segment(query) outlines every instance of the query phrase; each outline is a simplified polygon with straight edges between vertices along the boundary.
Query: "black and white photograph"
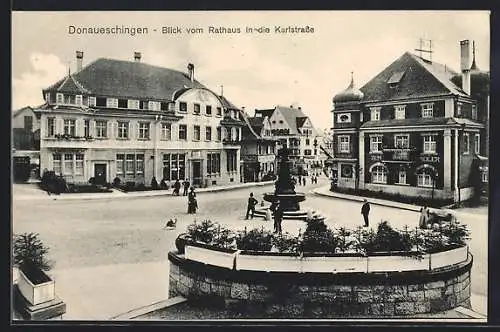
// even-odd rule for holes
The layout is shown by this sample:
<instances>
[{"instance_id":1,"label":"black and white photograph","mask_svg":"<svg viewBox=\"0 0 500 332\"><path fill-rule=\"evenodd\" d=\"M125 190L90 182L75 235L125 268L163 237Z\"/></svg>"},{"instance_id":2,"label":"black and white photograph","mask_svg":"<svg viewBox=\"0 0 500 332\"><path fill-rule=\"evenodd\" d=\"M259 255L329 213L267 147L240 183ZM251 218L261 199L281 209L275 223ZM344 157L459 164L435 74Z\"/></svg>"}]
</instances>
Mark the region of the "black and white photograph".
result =
<instances>
[{"instance_id":1,"label":"black and white photograph","mask_svg":"<svg viewBox=\"0 0 500 332\"><path fill-rule=\"evenodd\" d=\"M13 11L11 24L12 90L11 129L11 166L12 172L11 321L107 321L114 322L247 321L410 322L486 323L488 318L488 211L490 128L490 11L483 10L411 11L255 11Z\"/></svg>"}]
</instances>

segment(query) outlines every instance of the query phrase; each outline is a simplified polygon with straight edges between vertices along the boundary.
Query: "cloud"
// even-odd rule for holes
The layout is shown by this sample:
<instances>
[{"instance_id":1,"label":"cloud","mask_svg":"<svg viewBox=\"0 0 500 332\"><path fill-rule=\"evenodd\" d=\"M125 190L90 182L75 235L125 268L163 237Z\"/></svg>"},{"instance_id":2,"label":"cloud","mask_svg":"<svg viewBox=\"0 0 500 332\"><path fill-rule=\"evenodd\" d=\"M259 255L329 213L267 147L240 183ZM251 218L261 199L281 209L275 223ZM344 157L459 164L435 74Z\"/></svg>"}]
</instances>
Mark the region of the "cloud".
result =
<instances>
[{"instance_id":1,"label":"cloud","mask_svg":"<svg viewBox=\"0 0 500 332\"><path fill-rule=\"evenodd\" d=\"M32 53L29 58L31 67L29 71L23 73L18 77L13 77L13 94L12 105L14 110L27 106L36 106L43 103L42 89L47 87L63 77L67 71L67 66L62 63L59 57L52 54Z\"/></svg>"}]
</instances>

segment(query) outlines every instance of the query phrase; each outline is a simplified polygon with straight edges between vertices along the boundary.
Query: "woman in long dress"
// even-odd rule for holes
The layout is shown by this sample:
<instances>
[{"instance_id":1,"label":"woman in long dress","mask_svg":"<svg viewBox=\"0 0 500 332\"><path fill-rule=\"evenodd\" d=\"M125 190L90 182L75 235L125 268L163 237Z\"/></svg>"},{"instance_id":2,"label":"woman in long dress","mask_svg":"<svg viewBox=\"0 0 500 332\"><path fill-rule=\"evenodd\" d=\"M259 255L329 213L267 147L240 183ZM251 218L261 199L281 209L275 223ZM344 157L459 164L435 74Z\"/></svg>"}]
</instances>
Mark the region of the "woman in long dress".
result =
<instances>
[{"instance_id":1,"label":"woman in long dress","mask_svg":"<svg viewBox=\"0 0 500 332\"><path fill-rule=\"evenodd\" d=\"M429 211L427 207L425 205L421 210L419 221L419 227L422 228L427 228L427 226L429 219Z\"/></svg>"}]
</instances>

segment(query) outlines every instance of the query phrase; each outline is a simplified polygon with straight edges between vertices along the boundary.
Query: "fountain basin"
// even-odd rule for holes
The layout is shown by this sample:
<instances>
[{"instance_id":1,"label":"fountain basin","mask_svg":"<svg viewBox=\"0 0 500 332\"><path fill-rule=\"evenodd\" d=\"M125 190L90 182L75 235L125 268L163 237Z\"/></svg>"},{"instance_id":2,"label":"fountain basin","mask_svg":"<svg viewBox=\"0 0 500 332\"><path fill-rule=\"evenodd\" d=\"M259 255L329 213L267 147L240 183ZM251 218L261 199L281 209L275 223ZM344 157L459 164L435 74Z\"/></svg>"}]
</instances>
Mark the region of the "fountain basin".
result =
<instances>
[{"instance_id":1,"label":"fountain basin","mask_svg":"<svg viewBox=\"0 0 500 332\"><path fill-rule=\"evenodd\" d=\"M291 211L299 211L300 207L299 202L305 201L305 193L297 193L277 193L279 194L271 193L264 193L264 200L271 203L278 199L283 207L284 212Z\"/></svg>"}]
</instances>

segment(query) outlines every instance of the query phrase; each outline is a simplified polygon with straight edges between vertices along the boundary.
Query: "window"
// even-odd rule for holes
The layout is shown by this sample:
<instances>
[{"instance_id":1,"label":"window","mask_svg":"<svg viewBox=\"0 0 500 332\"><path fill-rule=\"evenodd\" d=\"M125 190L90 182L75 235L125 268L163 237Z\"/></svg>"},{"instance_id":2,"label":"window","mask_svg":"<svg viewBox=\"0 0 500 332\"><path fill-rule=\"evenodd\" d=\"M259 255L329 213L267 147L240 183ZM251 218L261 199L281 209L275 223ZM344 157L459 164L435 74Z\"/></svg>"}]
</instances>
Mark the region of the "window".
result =
<instances>
[{"instance_id":1,"label":"window","mask_svg":"<svg viewBox=\"0 0 500 332\"><path fill-rule=\"evenodd\" d=\"M185 125L181 124L180 126L179 124L179 140L187 140L187 125Z\"/></svg>"},{"instance_id":2,"label":"window","mask_svg":"<svg viewBox=\"0 0 500 332\"><path fill-rule=\"evenodd\" d=\"M475 154L480 154L480 134L475 134L474 148Z\"/></svg>"},{"instance_id":3,"label":"window","mask_svg":"<svg viewBox=\"0 0 500 332\"><path fill-rule=\"evenodd\" d=\"M101 138L106 138L107 136L107 121L101 120L97 120L96 123L96 137Z\"/></svg>"},{"instance_id":4,"label":"window","mask_svg":"<svg viewBox=\"0 0 500 332\"><path fill-rule=\"evenodd\" d=\"M126 99L118 99L118 108L127 109L128 107L128 100Z\"/></svg>"},{"instance_id":5,"label":"window","mask_svg":"<svg viewBox=\"0 0 500 332\"><path fill-rule=\"evenodd\" d=\"M381 136L370 136L370 152L373 152L382 151L382 141L383 137Z\"/></svg>"},{"instance_id":6,"label":"window","mask_svg":"<svg viewBox=\"0 0 500 332\"><path fill-rule=\"evenodd\" d=\"M160 109L160 103L156 101L149 101L148 105L148 109L150 110L157 111Z\"/></svg>"},{"instance_id":7,"label":"window","mask_svg":"<svg viewBox=\"0 0 500 332\"><path fill-rule=\"evenodd\" d=\"M210 141L212 140L212 128L208 126L207 125L205 132L205 140Z\"/></svg>"},{"instance_id":8,"label":"window","mask_svg":"<svg viewBox=\"0 0 500 332\"><path fill-rule=\"evenodd\" d=\"M160 110L164 111L168 111L169 109L169 103L165 102L161 102L160 105Z\"/></svg>"},{"instance_id":9,"label":"window","mask_svg":"<svg viewBox=\"0 0 500 332\"><path fill-rule=\"evenodd\" d=\"M431 135L426 135L422 137L424 142L423 151L425 153L435 153L436 151L436 141L435 136Z\"/></svg>"},{"instance_id":10,"label":"window","mask_svg":"<svg viewBox=\"0 0 500 332\"><path fill-rule=\"evenodd\" d=\"M128 100L128 109L139 109L140 105L139 104L139 100Z\"/></svg>"},{"instance_id":11,"label":"window","mask_svg":"<svg viewBox=\"0 0 500 332\"><path fill-rule=\"evenodd\" d=\"M128 122L118 122L118 133L117 137L120 139L126 139L128 138L128 134L129 124Z\"/></svg>"},{"instance_id":12,"label":"window","mask_svg":"<svg viewBox=\"0 0 500 332\"><path fill-rule=\"evenodd\" d=\"M143 175L144 173L144 154L137 154L136 157L136 166L135 171L136 169L136 175Z\"/></svg>"},{"instance_id":13,"label":"window","mask_svg":"<svg viewBox=\"0 0 500 332\"><path fill-rule=\"evenodd\" d=\"M469 138L469 133L464 133L463 136L463 153L465 154L469 154L470 147L468 146L470 145Z\"/></svg>"},{"instance_id":14,"label":"window","mask_svg":"<svg viewBox=\"0 0 500 332\"><path fill-rule=\"evenodd\" d=\"M64 166L63 174L66 175L73 175L73 154L64 154L64 163L63 168Z\"/></svg>"},{"instance_id":15,"label":"window","mask_svg":"<svg viewBox=\"0 0 500 332\"><path fill-rule=\"evenodd\" d=\"M212 106L208 105L206 105L206 115L212 115Z\"/></svg>"},{"instance_id":16,"label":"window","mask_svg":"<svg viewBox=\"0 0 500 332\"><path fill-rule=\"evenodd\" d=\"M199 115L200 113L200 104L195 103L194 106L193 113Z\"/></svg>"},{"instance_id":17,"label":"window","mask_svg":"<svg viewBox=\"0 0 500 332\"><path fill-rule=\"evenodd\" d=\"M200 126L195 125L193 128L194 132L193 139L195 141L199 141L201 137Z\"/></svg>"},{"instance_id":18,"label":"window","mask_svg":"<svg viewBox=\"0 0 500 332\"><path fill-rule=\"evenodd\" d=\"M304 155L308 156L312 155L312 151L309 149L305 149L304 151Z\"/></svg>"},{"instance_id":19,"label":"window","mask_svg":"<svg viewBox=\"0 0 500 332\"><path fill-rule=\"evenodd\" d=\"M61 93L57 93L56 96L56 103L59 104L63 104L64 102L64 95Z\"/></svg>"},{"instance_id":20,"label":"window","mask_svg":"<svg viewBox=\"0 0 500 332\"><path fill-rule=\"evenodd\" d=\"M72 119L65 119L64 122L64 134L72 136L76 136L76 120Z\"/></svg>"},{"instance_id":21,"label":"window","mask_svg":"<svg viewBox=\"0 0 500 332\"><path fill-rule=\"evenodd\" d=\"M187 112L187 103L185 102L180 102L179 104L179 108L180 112Z\"/></svg>"},{"instance_id":22,"label":"window","mask_svg":"<svg viewBox=\"0 0 500 332\"><path fill-rule=\"evenodd\" d=\"M124 175L124 159L125 155L123 154L117 154L116 161L116 174L119 175Z\"/></svg>"},{"instance_id":23,"label":"window","mask_svg":"<svg viewBox=\"0 0 500 332\"><path fill-rule=\"evenodd\" d=\"M83 104L83 100L82 95L76 95L75 104L81 106Z\"/></svg>"},{"instance_id":24,"label":"window","mask_svg":"<svg viewBox=\"0 0 500 332\"><path fill-rule=\"evenodd\" d=\"M409 135L395 135L394 140L394 147L400 149L408 149L409 147Z\"/></svg>"},{"instance_id":25,"label":"window","mask_svg":"<svg viewBox=\"0 0 500 332\"><path fill-rule=\"evenodd\" d=\"M221 116L222 114L222 108L221 107L217 107L216 110L216 114L217 116Z\"/></svg>"},{"instance_id":26,"label":"window","mask_svg":"<svg viewBox=\"0 0 500 332\"><path fill-rule=\"evenodd\" d=\"M169 123L162 123L161 126L161 139L164 140L171 140L171 124Z\"/></svg>"},{"instance_id":27,"label":"window","mask_svg":"<svg viewBox=\"0 0 500 332\"><path fill-rule=\"evenodd\" d=\"M139 108L142 110L148 110L148 106L149 106L147 101L145 101L141 100L140 102L139 100Z\"/></svg>"},{"instance_id":28,"label":"window","mask_svg":"<svg viewBox=\"0 0 500 332\"><path fill-rule=\"evenodd\" d=\"M478 118L477 107L474 103L472 106L471 115L472 113L472 118L473 120L477 120Z\"/></svg>"},{"instance_id":29,"label":"window","mask_svg":"<svg viewBox=\"0 0 500 332\"><path fill-rule=\"evenodd\" d=\"M62 172L62 165L61 154L53 154L53 163L52 168L53 166L53 171L58 175L60 175Z\"/></svg>"},{"instance_id":30,"label":"window","mask_svg":"<svg viewBox=\"0 0 500 332\"><path fill-rule=\"evenodd\" d=\"M395 119L405 119L405 110L406 106L404 105L396 105L398 106L394 106L395 114Z\"/></svg>"},{"instance_id":31,"label":"window","mask_svg":"<svg viewBox=\"0 0 500 332\"><path fill-rule=\"evenodd\" d=\"M227 171L229 172L233 172L237 171L237 160L236 151L234 150L228 150L226 151L227 157Z\"/></svg>"},{"instance_id":32,"label":"window","mask_svg":"<svg viewBox=\"0 0 500 332\"><path fill-rule=\"evenodd\" d=\"M138 139L141 139L146 140L150 138L150 123L148 122L146 123L143 122L139 123L139 134Z\"/></svg>"},{"instance_id":33,"label":"window","mask_svg":"<svg viewBox=\"0 0 500 332\"><path fill-rule=\"evenodd\" d=\"M433 116L433 105L432 103L430 104L422 104L421 107L421 117L424 118L432 118Z\"/></svg>"},{"instance_id":34,"label":"window","mask_svg":"<svg viewBox=\"0 0 500 332\"><path fill-rule=\"evenodd\" d=\"M84 175L84 155L82 154L76 154L75 157L75 175Z\"/></svg>"},{"instance_id":35,"label":"window","mask_svg":"<svg viewBox=\"0 0 500 332\"><path fill-rule=\"evenodd\" d=\"M185 179L185 172L186 158L185 154L172 154L163 154L163 178L167 181L173 180L177 180L177 179L181 180Z\"/></svg>"},{"instance_id":36,"label":"window","mask_svg":"<svg viewBox=\"0 0 500 332\"><path fill-rule=\"evenodd\" d=\"M488 181L488 171L483 171L481 174L482 181L483 183L487 183Z\"/></svg>"},{"instance_id":37,"label":"window","mask_svg":"<svg viewBox=\"0 0 500 332\"><path fill-rule=\"evenodd\" d=\"M212 175L216 175L220 173L220 154L218 153L208 153L207 156L207 173L209 176Z\"/></svg>"},{"instance_id":38,"label":"window","mask_svg":"<svg viewBox=\"0 0 500 332\"><path fill-rule=\"evenodd\" d=\"M50 117L52 118L47 118L47 136L49 137L53 137L55 134L55 118L54 118Z\"/></svg>"},{"instance_id":39,"label":"window","mask_svg":"<svg viewBox=\"0 0 500 332\"><path fill-rule=\"evenodd\" d=\"M350 136L339 136L339 152L342 153L350 153Z\"/></svg>"},{"instance_id":40,"label":"window","mask_svg":"<svg viewBox=\"0 0 500 332\"><path fill-rule=\"evenodd\" d=\"M88 105L91 107L96 106L96 97L92 96L89 96L88 99Z\"/></svg>"},{"instance_id":41,"label":"window","mask_svg":"<svg viewBox=\"0 0 500 332\"><path fill-rule=\"evenodd\" d=\"M125 176L123 175L130 176L142 176L144 173L144 154L116 154L116 175Z\"/></svg>"},{"instance_id":42,"label":"window","mask_svg":"<svg viewBox=\"0 0 500 332\"><path fill-rule=\"evenodd\" d=\"M95 106L101 107L105 107L107 103L107 99L106 98L98 97L100 98L96 98L96 104Z\"/></svg>"},{"instance_id":43,"label":"window","mask_svg":"<svg viewBox=\"0 0 500 332\"><path fill-rule=\"evenodd\" d=\"M221 141L222 139L222 129L221 127L217 127L216 130L217 133L215 134L217 135L216 139L217 141Z\"/></svg>"},{"instance_id":44,"label":"window","mask_svg":"<svg viewBox=\"0 0 500 332\"><path fill-rule=\"evenodd\" d=\"M338 114L337 118L337 122L342 123L350 123L351 121L351 114L349 113L345 113L343 114Z\"/></svg>"},{"instance_id":45,"label":"window","mask_svg":"<svg viewBox=\"0 0 500 332\"><path fill-rule=\"evenodd\" d=\"M417 176L417 186L422 187L433 187L432 171L433 170L427 167L425 167L418 171Z\"/></svg>"},{"instance_id":46,"label":"window","mask_svg":"<svg viewBox=\"0 0 500 332\"><path fill-rule=\"evenodd\" d=\"M126 156L125 169L125 173L128 175L134 175L134 167L135 155L133 154L127 154Z\"/></svg>"},{"instance_id":47,"label":"window","mask_svg":"<svg viewBox=\"0 0 500 332\"><path fill-rule=\"evenodd\" d=\"M317 149L314 149L314 155L317 155Z\"/></svg>"},{"instance_id":48,"label":"window","mask_svg":"<svg viewBox=\"0 0 500 332\"><path fill-rule=\"evenodd\" d=\"M398 178L398 184L407 184L407 175L406 171L399 171Z\"/></svg>"},{"instance_id":49,"label":"window","mask_svg":"<svg viewBox=\"0 0 500 332\"><path fill-rule=\"evenodd\" d=\"M262 146L260 145L258 145L258 155L261 155L262 153Z\"/></svg>"},{"instance_id":50,"label":"window","mask_svg":"<svg viewBox=\"0 0 500 332\"><path fill-rule=\"evenodd\" d=\"M310 145L310 139L307 138L305 141L305 145Z\"/></svg>"},{"instance_id":51,"label":"window","mask_svg":"<svg viewBox=\"0 0 500 332\"><path fill-rule=\"evenodd\" d=\"M383 184L387 183L387 175L386 168L383 166L374 166L372 170L372 182L375 183L383 183Z\"/></svg>"},{"instance_id":52,"label":"window","mask_svg":"<svg viewBox=\"0 0 500 332\"><path fill-rule=\"evenodd\" d=\"M50 104L51 100L50 99L51 94L49 93L45 93L45 100L48 101L46 102Z\"/></svg>"},{"instance_id":53,"label":"window","mask_svg":"<svg viewBox=\"0 0 500 332\"><path fill-rule=\"evenodd\" d=\"M90 137L90 120L86 119L85 121L84 119L84 136L86 137Z\"/></svg>"},{"instance_id":54,"label":"window","mask_svg":"<svg viewBox=\"0 0 500 332\"><path fill-rule=\"evenodd\" d=\"M461 117L462 113L462 104L463 103L459 102L457 104L456 116L459 117Z\"/></svg>"},{"instance_id":55,"label":"window","mask_svg":"<svg viewBox=\"0 0 500 332\"><path fill-rule=\"evenodd\" d=\"M380 107L376 107L378 108L372 108L370 109L371 113L371 121L376 121L380 120Z\"/></svg>"},{"instance_id":56,"label":"window","mask_svg":"<svg viewBox=\"0 0 500 332\"><path fill-rule=\"evenodd\" d=\"M106 103L106 107L111 108L118 108L118 99L114 98L107 98Z\"/></svg>"}]
</instances>

